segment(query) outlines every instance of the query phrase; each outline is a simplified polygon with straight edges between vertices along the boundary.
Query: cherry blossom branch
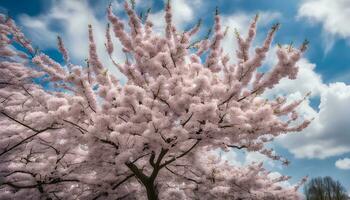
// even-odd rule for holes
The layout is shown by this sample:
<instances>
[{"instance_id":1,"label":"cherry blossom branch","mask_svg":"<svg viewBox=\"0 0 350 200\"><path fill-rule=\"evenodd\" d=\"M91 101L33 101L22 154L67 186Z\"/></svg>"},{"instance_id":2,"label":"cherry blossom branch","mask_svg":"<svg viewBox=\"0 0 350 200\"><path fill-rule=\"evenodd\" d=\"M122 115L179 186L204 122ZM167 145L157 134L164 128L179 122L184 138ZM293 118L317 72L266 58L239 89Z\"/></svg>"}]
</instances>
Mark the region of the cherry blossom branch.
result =
<instances>
[{"instance_id":1,"label":"cherry blossom branch","mask_svg":"<svg viewBox=\"0 0 350 200\"><path fill-rule=\"evenodd\" d=\"M44 192L42 190L42 186L46 185L50 185L59 183L70 182L80 182L79 180L75 179L66 179L56 178L48 182L46 182L36 181L38 182L37 184L29 185L19 185L9 182L4 182L3 185L7 185L16 189L26 189L35 188L39 188L40 192Z\"/></svg>"},{"instance_id":2,"label":"cherry blossom branch","mask_svg":"<svg viewBox=\"0 0 350 200\"><path fill-rule=\"evenodd\" d=\"M162 168L175 161L180 158L184 157L186 155L193 149L197 146L200 141L200 139L197 139L195 143L187 150L178 156L176 156L169 160L164 162L164 163L160 165L160 168Z\"/></svg>"},{"instance_id":3,"label":"cherry blossom branch","mask_svg":"<svg viewBox=\"0 0 350 200\"><path fill-rule=\"evenodd\" d=\"M202 182L196 180L185 176L177 173L170 169L169 167L165 166L166 169L173 174L182 178L189 181L193 182L197 184L201 184Z\"/></svg>"},{"instance_id":4,"label":"cherry blossom branch","mask_svg":"<svg viewBox=\"0 0 350 200\"><path fill-rule=\"evenodd\" d=\"M14 121L31 130L36 133L34 134L29 136L17 143L11 147L7 149L0 153L0 156L2 156L12 150L21 145L32 138L48 130L56 130L59 128L48 127L41 130L37 130L15 119L5 113L6 112L1 111L0 113L4 115L13 121Z\"/></svg>"},{"instance_id":5,"label":"cherry blossom branch","mask_svg":"<svg viewBox=\"0 0 350 200\"><path fill-rule=\"evenodd\" d=\"M114 190L121 185L131 178L135 176L135 174L131 174L127 176L122 180L113 186L112 187L113 191Z\"/></svg>"}]
</instances>

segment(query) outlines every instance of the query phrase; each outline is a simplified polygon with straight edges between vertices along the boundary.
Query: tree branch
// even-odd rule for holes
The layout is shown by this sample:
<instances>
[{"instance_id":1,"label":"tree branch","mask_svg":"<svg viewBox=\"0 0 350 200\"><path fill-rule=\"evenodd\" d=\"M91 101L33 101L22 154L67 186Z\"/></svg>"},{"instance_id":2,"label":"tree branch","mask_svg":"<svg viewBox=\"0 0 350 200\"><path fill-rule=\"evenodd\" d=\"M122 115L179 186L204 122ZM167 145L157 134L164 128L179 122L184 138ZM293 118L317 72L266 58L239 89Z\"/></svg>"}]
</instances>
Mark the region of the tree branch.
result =
<instances>
[{"instance_id":1,"label":"tree branch","mask_svg":"<svg viewBox=\"0 0 350 200\"><path fill-rule=\"evenodd\" d=\"M201 182L191 178L185 176L177 173L170 169L169 167L165 166L166 169L173 174L181 177L182 178L195 183L197 184L201 184Z\"/></svg>"},{"instance_id":2,"label":"tree branch","mask_svg":"<svg viewBox=\"0 0 350 200\"><path fill-rule=\"evenodd\" d=\"M8 149L4 150L0 155L1 156L12 150L17 147L39 134L48 130L55 130L59 128L48 127L41 130L37 130L21 122L6 114L5 112L1 111L0 113L4 115L10 119L23 126L33 131L33 132L37 132L35 134L31 135L24 139L19 142Z\"/></svg>"},{"instance_id":3,"label":"tree branch","mask_svg":"<svg viewBox=\"0 0 350 200\"><path fill-rule=\"evenodd\" d=\"M248 147L244 145L240 146L232 145L227 145L227 147L229 147L239 149L247 148Z\"/></svg>"},{"instance_id":4,"label":"tree branch","mask_svg":"<svg viewBox=\"0 0 350 200\"><path fill-rule=\"evenodd\" d=\"M114 190L122 184L131 178L135 176L135 174L130 174L130 175L126 177L122 180L113 186L112 187L113 191Z\"/></svg>"},{"instance_id":5,"label":"tree branch","mask_svg":"<svg viewBox=\"0 0 350 200\"><path fill-rule=\"evenodd\" d=\"M188 154L200 141L200 139L197 139L195 143L187 150L178 156L174 157L173 158L169 160L164 162L164 163L160 165L160 168L162 168L178 159Z\"/></svg>"}]
</instances>

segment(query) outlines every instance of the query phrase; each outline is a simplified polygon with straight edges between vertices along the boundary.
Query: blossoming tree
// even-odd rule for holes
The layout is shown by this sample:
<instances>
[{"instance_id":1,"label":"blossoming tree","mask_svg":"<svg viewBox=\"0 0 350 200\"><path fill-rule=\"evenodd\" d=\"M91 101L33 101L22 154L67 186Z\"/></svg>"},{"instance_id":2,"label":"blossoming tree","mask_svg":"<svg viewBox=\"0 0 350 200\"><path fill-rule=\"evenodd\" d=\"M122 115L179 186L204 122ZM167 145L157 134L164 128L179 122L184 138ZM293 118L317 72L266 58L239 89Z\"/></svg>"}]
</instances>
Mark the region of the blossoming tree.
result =
<instances>
[{"instance_id":1,"label":"blossoming tree","mask_svg":"<svg viewBox=\"0 0 350 200\"><path fill-rule=\"evenodd\" d=\"M199 31L200 23L188 31L178 32L172 22L171 4L167 3L165 7L165 34L152 33L152 22L146 17L138 17L132 7L124 3L130 29L125 29L122 21L112 13L111 6L107 11L110 24L106 31L106 49L116 68L127 77L127 83L120 83L117 77L110 73L97 55L92 26L88 26L89 38L89 57L85 67L72 64L62 39L58 37L58 48L64 60L61 64L46 55L35 50L11 18L0 15L0 199L202 199L299 199L298 188L300 184L290 187L281 187L281 182L288 180L288 176L271 177L261 164L253 164L244 167L234 166L216 156L215 152L236 149L259 152L275 160L287 161L275 154L273 150L265 148L264 144L280 134L303 130L310 122L298 116L295 110L302 100L287 103L286 98L266 99L261 96L264 91L273 88L283 78L295 79L298 71L297 62L306 48L306 42L299 48L280 46L277 50L278 63L264 74L259 69L269 50L278 25L272 27L261 47L251 51L251 45L256 33L257 16L251 23L247 37L236 34L238 44L236 64L222 49L222 42L225 35L217 11L212 35L196 42L191 39ZM114 49L110 32L119 40L128 59L122 64L112 59ZM51 85L44 87L39 83L43 80L49 81Z\"/></svg>"}]
</instances>

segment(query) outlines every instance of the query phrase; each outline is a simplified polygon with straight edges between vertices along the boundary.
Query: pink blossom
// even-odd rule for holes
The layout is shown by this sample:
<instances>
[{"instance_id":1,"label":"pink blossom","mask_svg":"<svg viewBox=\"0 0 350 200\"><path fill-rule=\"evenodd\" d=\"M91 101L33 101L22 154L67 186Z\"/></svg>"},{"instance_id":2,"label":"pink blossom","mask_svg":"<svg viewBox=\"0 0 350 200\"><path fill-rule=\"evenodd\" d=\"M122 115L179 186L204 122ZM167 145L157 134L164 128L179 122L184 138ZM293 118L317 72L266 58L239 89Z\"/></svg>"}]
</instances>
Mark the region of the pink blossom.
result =
<instances>
[{"instance_id":1,"label":"pink blossom","mask_svg":"<svg viewBox=\"0 0 350 200\"><path fill-rule=\"evenodd\" d=\"M71 63L62 39L58 38L58 48L68 66L68 70L47 55L35 52L28 40L12 20L5 20L4 16L0 15L0 54L3 58L0 63L0 173L6 175L1 178L0 198L11 199L47 199L51 198L70 199L177 199L286 199L295 200L301 198L297 190L304 181L292 187L283 187L281 183L290 177L284 176L271 178L260 162L245 166L232 165L212 153L220 150L240 149L244 151L254 151L285 163L289 163L272 149L267 149L265 145L281 134L304 130L312 122L298 115L296 111L305 98L287 103L285 96L274 99L264 99L261 95L264 91L274 87L284 78L295 79L298 72L297 64L306 48L306 42L299 48L281 46L277 51L277 64L264 74L258 72L270 48L277 26L272 27L262 45L250 52L256 32L257 16L251 23L246 37L237 34L237 63L230 62L229 52L224 52L221 45L227 31L222 31L220 15L216 12L213 33L199 40L193 41L200 28L199 23L187 32L179 31L174 27L171 1L165 4L165 36L154 33L152 23L149 19L141 20L127 2L124 7L128 17L128 28L113 14L111 5L107 10L107 16L111 27L107 26L106 35L106 50L116 68L126 77L127 81L123 82L106 68L98 54L92 26L88 27L88 59L85 66L75 65ZM116 62L111 58L114 50L110 27L121 44L121 49L126 55L125 61ZM49 81L49 87L44 87L32 78ZM17 44L23 48L17 49Z\"/></svg>"}]
</instances>

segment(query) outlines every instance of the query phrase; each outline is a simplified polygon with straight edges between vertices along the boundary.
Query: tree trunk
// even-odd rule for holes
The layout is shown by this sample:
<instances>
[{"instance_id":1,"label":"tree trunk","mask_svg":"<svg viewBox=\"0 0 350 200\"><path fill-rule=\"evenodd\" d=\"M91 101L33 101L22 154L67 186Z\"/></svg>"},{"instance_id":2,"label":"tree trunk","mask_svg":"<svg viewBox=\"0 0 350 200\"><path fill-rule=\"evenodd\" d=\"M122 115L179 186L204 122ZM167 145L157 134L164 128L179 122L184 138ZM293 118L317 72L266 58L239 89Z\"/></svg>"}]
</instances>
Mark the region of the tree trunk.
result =
<instances>
[{"instance_id":1,"label":"tree trunk","mask_svg":"<svg viewBox=\"0 0 350 200\"><path fill-rule=\"evenodd\" d=\"M153 181L149 181L148 183L144 183L144 184L146 188L148 200L158 200L158 192L156 186L155 186Z\"/></svg>"},{"instance_id":2,"label":"tree trunk","mask_svg":"<svg viewBox=\"0 0 350 200\"><path fill-rule=\"evenodd\" d=\"M133 172L135 176L139 179L146 189L148 200L158 200L158 192L156 187L154 184L156 177L160 169L158 168L159 164L158 165L153 168L155 168L150 177L146 176L134 163L130 162L124 164Z\"/></svg>"}]
</instances>

